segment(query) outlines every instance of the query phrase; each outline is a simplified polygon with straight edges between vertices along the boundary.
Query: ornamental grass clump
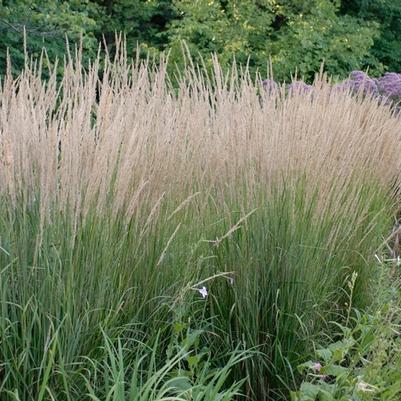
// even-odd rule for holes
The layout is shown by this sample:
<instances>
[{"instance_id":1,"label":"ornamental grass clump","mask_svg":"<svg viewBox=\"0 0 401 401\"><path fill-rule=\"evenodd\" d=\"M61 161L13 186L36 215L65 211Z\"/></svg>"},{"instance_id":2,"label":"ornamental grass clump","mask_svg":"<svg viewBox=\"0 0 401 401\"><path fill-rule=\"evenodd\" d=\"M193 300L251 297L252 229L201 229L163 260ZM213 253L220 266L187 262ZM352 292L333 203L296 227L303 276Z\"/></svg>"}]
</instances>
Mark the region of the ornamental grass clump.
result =
<instances>
[{"instance_id":1,"label":"ornamental grass clump","mask_svg":"<svg viewBox=\"0 0 401 401\"><path fill-rule=\"evenodd\" d=\"M98 59L85 69L79 55L67 59L62 80L58 83L55 67L48 81L42 80L40 70L29 64L19 77L6 76L0 88L0 349L1 399L31 401L52 399L110 399L116 382L120 399L131 399L123 378L140 375L143 383L150 383L154 395L168 396L166 381L187 375L200 359L208 361L189 385L226 394L229 401L239 390L255 400L285 397L299 380L293 368L313 355L310 340L324 337L327 321L337 319L346 308L344 290L351 273L358 272L353 301L359 308L369 307L377 275L373 255L391 226L401 175L401 121L371 97L357 99L346 92L334 92L324 80L317 79L311 92L260 91L244 70L240 78L236 68L224 76L216 60L213 75L189 66L180 76L178 86L172 87L162 59L158 68L147 62L130 62L120 49L113 61L107 59L100 76ZM171 363L172 345L185 327L189 337L198 334L190 355L178 373ZM155 356L140 365L137 356L156 344ZM252 350L248 358L235 359L238 351ZM229 361L233 361L223 375L217 373ZM132 356L120 356L129 347ZM153 380L145 373L158 372Z\"/></svg>"}]
</instances>

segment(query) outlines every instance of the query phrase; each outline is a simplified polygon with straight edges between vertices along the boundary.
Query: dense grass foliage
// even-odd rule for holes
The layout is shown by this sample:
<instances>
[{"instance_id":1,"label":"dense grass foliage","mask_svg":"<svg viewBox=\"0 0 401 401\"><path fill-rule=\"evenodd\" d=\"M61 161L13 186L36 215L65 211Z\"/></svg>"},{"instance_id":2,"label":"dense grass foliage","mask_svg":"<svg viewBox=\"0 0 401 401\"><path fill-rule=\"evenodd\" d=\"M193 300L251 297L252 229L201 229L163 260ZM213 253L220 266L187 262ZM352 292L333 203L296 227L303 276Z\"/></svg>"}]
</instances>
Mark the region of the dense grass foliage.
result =
<instances>
[{"instance_id":1,"label":"dense grass foliage","mask_svg":"<svg viewBox=\"0 0 401 401\"><path fill-rule=\"evenodd\" d=\"M313 341L324 341L330 334L330 321L340 321L349 308L348 285L351 276L357 273L352 299L355 308L370 308L379 274L374 255L392 225L400 179L401 122L388 108L362 93L356 97L345 91L335 91L319 77L312 91L268 92L253 84L245 71L240 79L234 67L230 75L223 76L216 61L212 77L189 66L182 74L178 90L171 87L164 63L157 69L145 63L129 64L123 51L114 61L105 63L102 81L98 77L98 61L84 71L79 56L65 65L62 82L58 85L56 69L45 82L33 65L15 79L8 75L0 90L0 199L0 329L1 393L4 400L159 400L169 398L191 400L230 400L240 392L256 400L281 399L298 385L300 377L295 368L313 355Z\"/></svg>"}]
</instances>

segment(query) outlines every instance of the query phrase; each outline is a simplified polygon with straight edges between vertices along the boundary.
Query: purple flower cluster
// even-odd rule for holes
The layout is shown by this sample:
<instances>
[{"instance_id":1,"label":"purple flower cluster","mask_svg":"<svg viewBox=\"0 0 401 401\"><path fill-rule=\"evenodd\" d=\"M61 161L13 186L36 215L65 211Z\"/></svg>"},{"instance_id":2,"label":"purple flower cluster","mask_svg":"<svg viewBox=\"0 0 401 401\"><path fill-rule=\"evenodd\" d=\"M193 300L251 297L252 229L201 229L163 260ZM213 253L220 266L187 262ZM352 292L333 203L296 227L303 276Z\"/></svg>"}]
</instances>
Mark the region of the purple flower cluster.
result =
<instances>
[{"instance_id":1,"label":"purple flower cluster","mask_svg":"<svg viewBox=\"0 0 401 401\"><path fill-rule=\"evenodd\" d=\"M348 87L351 91L356 93L361 92L367 95L371 95L378 96L379 92L377 80L370 78L365 72L361 71L353 71L350 75L348 79L344 81L344 85Z\"/></svg>"},{"instance_id":2,"label":"purple flower cluster","mask_svg":"<svg viewBox=\"0 0 401 401\"><path fill-rule=\"evenodd\" d=\"M307 84L302 81L294 81L286 87L289 93L303 93L305 94L311 91L312 90L312 86Z\"/></svg>"},{"instance_id":3,"label":"purple flower cluster","mask_svg":"<svg viewBox=\"0 0 401 401\"><path fill-rule=\"evenodd\" d=\"M394 110L401 110L401 73L390 72L386 73L381 78L371 78L366 72L360 71L353 71L349 76L349 78L339 83L333 85L333 90L348 91L355 94L360 93L370 96L374 96L382 104L393 106ZM313 87L302 81L297 80L286 86L287 93L307 93L311 91ZM270 94L278 91L279 86L273 79L268 79L263 81L262 82L263 88Z\"/></svg>"},{"instance_id":4,"label":"purple flower cluster","mask_svg":"<svg viewBox=\"0 0 401 401\"><path fill-rule=\"evenodd\" d=\"M353 71L348 79L343 82L352 92L357 93L361 91L365 94L369 94L375 96L382 104L386 104L391 106L395 106L395 109L399 107L401 103L401 74L392 72L390 73L386 73L381 77L376 79L369 77L364 71Z\"/></svg>"},{"instance_id":5,"label":"purple flower cluster","mask_svg":"<svg viewBox=\"0 0 401 401\"><path fill-rule=\"evenodd\" d=\"M379 91L385 96L395 102L400 102L401 98L401 73L385 73L385 75L377 80L378 82Z\"/></svg>"},{"instance_id":6,"label":"purple flower cluster","mask_svg":"<svg viewBox=\"0 0 401 401\"><path fill-rule=\"evenodd\" d=\"M273 80L271 79L267 79L262 81L263 88L270 94L275 93L279 88L278 84Z\"/></svg>"}]
</instances>

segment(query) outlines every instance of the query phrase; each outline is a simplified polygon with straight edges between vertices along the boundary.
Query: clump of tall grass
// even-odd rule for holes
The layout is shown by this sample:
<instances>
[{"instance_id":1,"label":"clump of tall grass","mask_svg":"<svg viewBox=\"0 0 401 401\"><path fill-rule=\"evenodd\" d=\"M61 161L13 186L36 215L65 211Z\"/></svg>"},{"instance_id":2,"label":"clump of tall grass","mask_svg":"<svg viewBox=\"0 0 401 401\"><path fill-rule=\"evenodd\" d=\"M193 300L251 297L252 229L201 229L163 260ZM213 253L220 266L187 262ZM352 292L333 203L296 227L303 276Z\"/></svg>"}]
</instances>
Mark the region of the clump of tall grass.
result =
<instances>
[{"instance_id":1,"label":"clump of tall grass","mask_svg":"<svg viewBox=\"0 0 401 401\"><path fill-rule=\"evenodd\" d=\"M163 373L154 394L161 394L174 373L171 351L171 342L182 329L202 330L196 347L208 353L211 370L231 361L232 372L216 377L232 395L238 391L235 383L243 383L242 391L258 400L284 395L298 380L292 368L310 355L310 340L324 333L326 320L337 318L346 309L344 291L350 274L358 272L353 299L358 308L369 307L371 288L377 278L373 254L390 227L400 180L401 120L372 98L355 98L346 93L332 91L322 78L317 79L312 92L265 92L245 73L240 76L235 68L225 77L216 62L212 77L190 65L178 79L178 87L172 87L163 62L156 69L147 62L129 62L123 51L113 61L107 60L100 79L97 59L85 70L79 57L67 60L62 81L57 83L55 68L46 82L33 63L17 77L6 76L0 88L0 308L0 334L1 392L10 399L32 400L57 399L111 399L128 377L139 374L138 358L120 356L128 348L142 352L144 345L158 345L151 371ZM256 350L249 359L234 359L239 348ZM106 358L100 350L106 344L110 352ZM125 399L142 399L124 392ZM87 379L96 373L96 381Z\"/></svg>"}]
</instances>

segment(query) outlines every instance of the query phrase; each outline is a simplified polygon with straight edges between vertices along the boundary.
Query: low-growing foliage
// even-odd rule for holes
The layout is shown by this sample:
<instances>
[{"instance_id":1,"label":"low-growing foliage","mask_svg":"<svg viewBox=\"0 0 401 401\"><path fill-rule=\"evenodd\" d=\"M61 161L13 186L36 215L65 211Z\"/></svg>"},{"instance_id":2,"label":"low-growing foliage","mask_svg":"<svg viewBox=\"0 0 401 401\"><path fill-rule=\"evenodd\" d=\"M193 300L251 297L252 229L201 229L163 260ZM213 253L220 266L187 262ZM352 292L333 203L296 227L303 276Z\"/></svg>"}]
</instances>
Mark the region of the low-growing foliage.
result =
<instances>
[{"instance_id":1,"label":"low-growing foliage","mask_svg":"<svg viewBox=\"0 0 401 401\"><path fill-rule=\"evenodd\" d=\"M401 351L401 343L399 329L400 298L398 284L392 287L397 292L386 299L382 295L378 297L382 302L373 313L364 313L350 308L351 321L344 325L336 323L337 339L327 345L317 348L315 352L315 360L311 360L298 366L299 371L304 374L305 379L300 386L299 390L291 394L291 400L298 401L339 400L372 401L376 400L395 401L401 397L401 359L399 355Z\"/></svg>"}]
</instances>

